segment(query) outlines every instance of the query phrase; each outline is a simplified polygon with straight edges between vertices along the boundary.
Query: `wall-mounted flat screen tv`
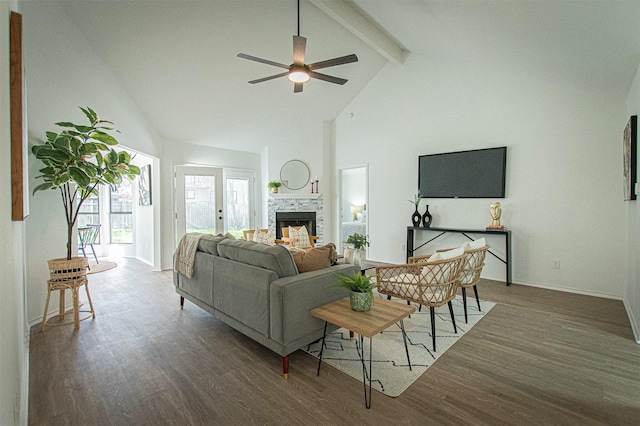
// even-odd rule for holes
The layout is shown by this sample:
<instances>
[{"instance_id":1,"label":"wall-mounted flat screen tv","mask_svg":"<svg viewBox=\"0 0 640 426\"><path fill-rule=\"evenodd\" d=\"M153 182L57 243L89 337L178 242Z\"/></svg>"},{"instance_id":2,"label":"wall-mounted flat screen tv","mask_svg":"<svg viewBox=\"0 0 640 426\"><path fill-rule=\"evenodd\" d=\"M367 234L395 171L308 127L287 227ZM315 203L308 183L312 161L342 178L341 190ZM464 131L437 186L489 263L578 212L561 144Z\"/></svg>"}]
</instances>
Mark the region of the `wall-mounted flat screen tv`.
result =
<instances>
[{"instance_id":1,"label":"wall-mounted flat screen tv","mask_svg":"<svg viewBox=\"0 0 640 426\"><path fill-rule=\"evenodd\" d=\"M419 192L422 198L505 198L506 159L507 147L492 148L427 155L419 156Z\"/></svg>"}]
</instances>

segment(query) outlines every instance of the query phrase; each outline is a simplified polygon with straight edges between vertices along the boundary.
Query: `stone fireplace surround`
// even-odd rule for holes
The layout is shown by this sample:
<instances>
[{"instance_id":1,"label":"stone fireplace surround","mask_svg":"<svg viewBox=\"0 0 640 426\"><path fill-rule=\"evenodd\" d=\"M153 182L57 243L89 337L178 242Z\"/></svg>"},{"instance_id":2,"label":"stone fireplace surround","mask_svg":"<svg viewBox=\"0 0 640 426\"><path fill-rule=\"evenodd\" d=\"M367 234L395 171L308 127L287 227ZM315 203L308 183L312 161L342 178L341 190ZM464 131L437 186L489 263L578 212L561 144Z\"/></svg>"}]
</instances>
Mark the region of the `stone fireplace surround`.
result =
<instances>
[{"instance_id":1,"label":"stone fireplace surround","mask_svg":"<svg viewBox=\"0 0 640 426\"><path fill-rule=\"evenodd\" d=\"M317 244L324 244L324 217L323 202L321 196L316 194L312 195L288 194L279 194L275 195L270 195L267 203L268 217L268 229L275 233L273 235L279 235L280 233L276 233L276 212L315 212L316 235L318 238ZM308 229L309 233L313 231Z\"/></svg>"}]
</instances>

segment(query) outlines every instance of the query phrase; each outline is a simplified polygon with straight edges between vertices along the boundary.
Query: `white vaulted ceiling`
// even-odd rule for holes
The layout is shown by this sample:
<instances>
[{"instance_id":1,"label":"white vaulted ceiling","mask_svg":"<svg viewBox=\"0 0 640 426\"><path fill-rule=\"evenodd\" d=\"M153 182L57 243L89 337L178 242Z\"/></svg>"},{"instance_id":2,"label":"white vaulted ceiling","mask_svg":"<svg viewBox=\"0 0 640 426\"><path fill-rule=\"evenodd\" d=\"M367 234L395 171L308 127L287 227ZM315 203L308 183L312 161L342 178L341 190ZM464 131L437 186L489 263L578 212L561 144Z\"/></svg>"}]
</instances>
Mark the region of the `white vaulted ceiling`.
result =
<instances>
[{"instance_id":1,"label":"white vaulted ceiling","mask_svg":"<svg viewBox=\"0 0 640 426\"><path fill-rule=\"evenodd\" d=\"M60 1L64 10L100 55L160 135L167 139L247 151L258 152L271 141L288 138L298 129L317 127L322 121L336 118L384 66L404 66L387 62L371 34L358 34L358 17L330 17L324 10L332 7L333 0L301 0L301 35L307 38L307 63L356 53L360 62L324 69L324 73L349 79L348 84L340 86L313 79L304 85L303 93L293 94L293 84L284 77L252 86L246 81L279 73L282 69L237 58L240 52L287 64L292 63L292 37L296 32L296 0L126 1ZM573 84L626 96L640 59L640 1L470 1L354 0L350 4L380 30L379 36L423 59L454 57L469 61L470 66L480 58L493 58L497 66L515 72L532 71L559 84Z\"/></svg>"}]
</instances>

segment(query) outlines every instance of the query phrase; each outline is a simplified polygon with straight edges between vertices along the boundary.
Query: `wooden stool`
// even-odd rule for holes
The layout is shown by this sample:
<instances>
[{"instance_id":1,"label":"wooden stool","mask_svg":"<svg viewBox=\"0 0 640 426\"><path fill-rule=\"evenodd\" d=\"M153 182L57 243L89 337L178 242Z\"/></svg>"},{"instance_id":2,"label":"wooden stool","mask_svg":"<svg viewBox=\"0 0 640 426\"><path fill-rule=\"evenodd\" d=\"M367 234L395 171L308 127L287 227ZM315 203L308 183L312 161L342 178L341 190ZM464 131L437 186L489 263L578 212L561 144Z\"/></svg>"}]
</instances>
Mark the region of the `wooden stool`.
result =
<instances>
[{"instance_id":1,"label":"wooden stool","mask_svg":"<svg viewBox=\"0 0 640 426\"><path fill-rule=\"evenodd\" d=\"M66 325L74 323L74 329L79 329L79 322L90 317L95 318L95 314L92 302L88 288L88 280L86 276L86 269L88 266L88 258L81 257L70 260L62 259L57 259L49 260L49 266L51 279L47 280L48 286L48 292L40 331L44 330L45 325ZM62 322L54 324L46 324L51 291L60 290L59 315L60 321L64 321L65 313L65 290L71 290L73 298L73 312L74 316L73 321ZM91 310L80 310L78 288L84 285ZM92 314L80 319L80 312Z\"/></svg>"}]
</instances>

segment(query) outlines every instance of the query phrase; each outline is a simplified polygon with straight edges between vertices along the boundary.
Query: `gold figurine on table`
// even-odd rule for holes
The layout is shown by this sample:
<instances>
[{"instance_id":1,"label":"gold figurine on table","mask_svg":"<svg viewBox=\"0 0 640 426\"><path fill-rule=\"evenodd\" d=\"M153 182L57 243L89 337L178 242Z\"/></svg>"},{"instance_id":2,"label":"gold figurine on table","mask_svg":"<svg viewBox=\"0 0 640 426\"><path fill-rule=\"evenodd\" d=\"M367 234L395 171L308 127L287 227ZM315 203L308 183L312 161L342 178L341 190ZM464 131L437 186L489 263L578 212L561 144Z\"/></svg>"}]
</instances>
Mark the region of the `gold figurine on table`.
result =
<instances>
[{"instance_id":1,"label":"gold figurine on table","mask_svg":"<svg viewBox=\"0 0 640 426\"><path fill-rule=\"evenodd\" d=\"M493 220L492 224L486 227L487 230L503 230L506 228L500 224L500 219L502 212L502 210L500 202L496 202L491 205L490 213Z\"/></svg>"}]
</instances>

